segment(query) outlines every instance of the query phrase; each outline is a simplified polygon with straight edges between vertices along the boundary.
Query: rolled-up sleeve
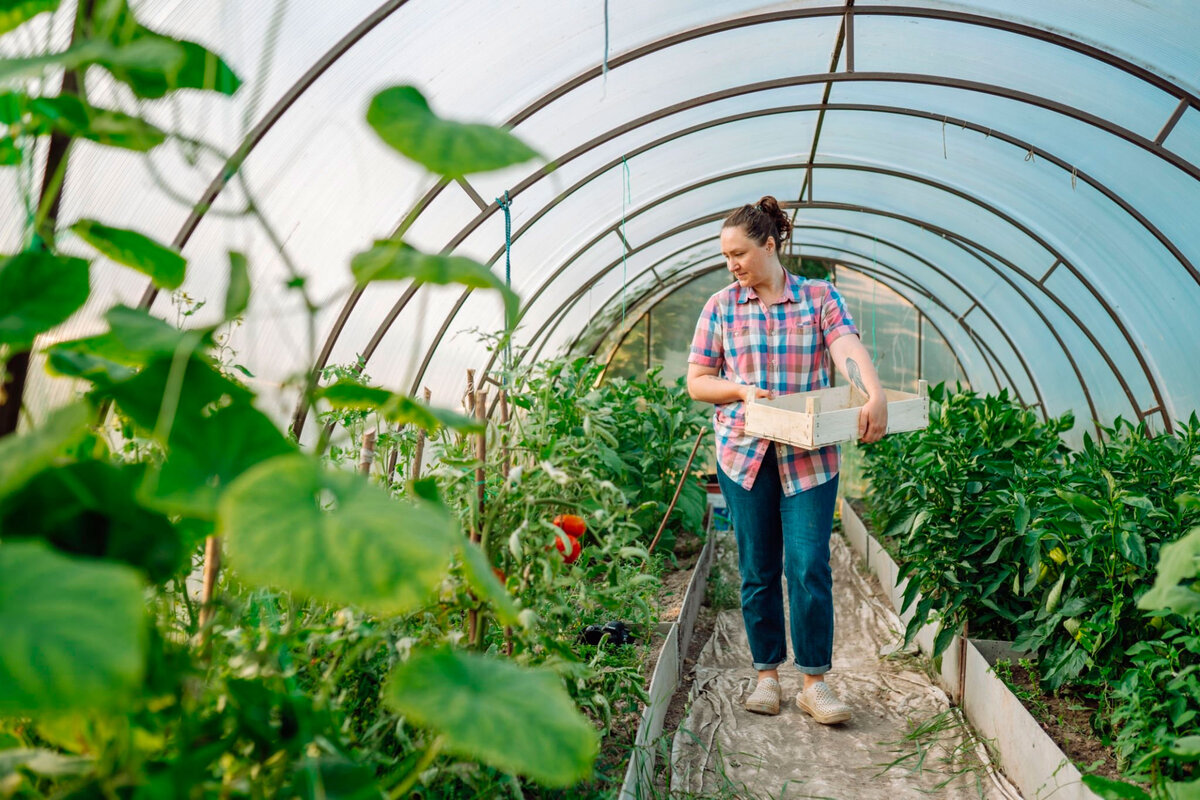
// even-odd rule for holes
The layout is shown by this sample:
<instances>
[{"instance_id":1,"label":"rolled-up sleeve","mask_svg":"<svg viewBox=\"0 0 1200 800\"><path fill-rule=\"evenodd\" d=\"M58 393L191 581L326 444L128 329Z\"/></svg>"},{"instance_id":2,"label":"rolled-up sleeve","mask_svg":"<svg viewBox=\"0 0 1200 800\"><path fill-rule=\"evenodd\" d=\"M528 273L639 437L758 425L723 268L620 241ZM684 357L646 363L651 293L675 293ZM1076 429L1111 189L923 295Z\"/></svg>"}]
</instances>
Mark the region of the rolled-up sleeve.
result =
<instances>
[{"instance_id":1,"label":"rolled-up sleeve","mask_svg":"<svg viewBox=\"0 0 1200 800\"><path fill-rule=\"evenodd\" d=\"M697 323L688 362L707 367L718 367L722 362L724 355L722 339L722 328L717 297L710 297L704 308Z\"/></svg>"},{"instance_id":2,"label":"rolled-up sleeve","mask_svg":"<svg viewBox=\"0 0 1200 800\"><path fill-rule=\"evenodd\" d=\"M842 297L833 284L829 282L826 297L822 306L821 319L822 333L826 346L845 335L850 334L858 335L858 331L846 307Z\"/></svg>"}]
</instances>

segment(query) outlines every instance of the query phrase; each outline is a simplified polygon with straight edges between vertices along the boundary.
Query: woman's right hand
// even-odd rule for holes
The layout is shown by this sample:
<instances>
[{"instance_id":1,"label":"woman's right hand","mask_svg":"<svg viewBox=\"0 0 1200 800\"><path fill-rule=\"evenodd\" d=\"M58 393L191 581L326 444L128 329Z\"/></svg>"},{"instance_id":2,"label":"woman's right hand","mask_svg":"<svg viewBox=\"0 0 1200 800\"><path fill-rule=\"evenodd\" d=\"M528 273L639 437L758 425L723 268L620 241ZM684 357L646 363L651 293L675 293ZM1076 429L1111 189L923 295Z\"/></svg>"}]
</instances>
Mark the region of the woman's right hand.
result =
<instances>
[{"instance_id":1,"label":"woman's right hand","mask_svg":"<svg viewBox=\"0 0 1200 800\"><path fill-rule=\"evenodd\" d=\"M745 385L742 390L742 398L744 402L749 403L753 399L761 398L774 399L775 393L762 388L750 385Z\"/></svg>"}]
</instances>

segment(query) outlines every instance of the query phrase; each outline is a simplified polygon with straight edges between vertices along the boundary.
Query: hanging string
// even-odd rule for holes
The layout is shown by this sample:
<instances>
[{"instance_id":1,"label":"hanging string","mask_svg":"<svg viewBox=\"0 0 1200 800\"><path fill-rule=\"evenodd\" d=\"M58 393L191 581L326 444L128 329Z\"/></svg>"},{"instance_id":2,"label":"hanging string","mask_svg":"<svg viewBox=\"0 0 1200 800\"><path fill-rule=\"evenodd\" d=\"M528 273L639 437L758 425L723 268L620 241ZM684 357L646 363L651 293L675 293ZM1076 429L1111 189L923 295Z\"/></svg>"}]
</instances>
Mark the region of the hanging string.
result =
<instances>
[{"instance_id":1,"label":"hanging string","mask_svg":"<svg viewBox=\"0 0 1200 800\"><path fill-rule=\"evenodd\" d=\"M632 204L631 197L631 185L629 167L625 157L622 157L623 173L622 216L621 222L622 256L622 324L625 320L626 304L627 261L628 243L625 230L627 206Z\"/></svg>"},{"instance_id":2,"label":"hanging string","mask_svg":"<svg viewBox=\"0 0 1200 800\"><path fill-rule=\"evenodd\" d=\"M604 16L604 50L602 72L602 82L603 92L606 93L607 86L608 62L610 43L609 6L608 0L604 0L603 4Z\"/></svg>"},{"instance_id":3,"label":"hanging string","mask_svg":"<svg viewBox=\"0 0 1200 800\"><path fill-rule=\"evenodd\" d=\"M872 356L878 361L879 356L877 347L876 332L876 292L878 285L878 279L874 279L872 283L871 335L872 339ZM873 236L872 261L873 270L878 274L878 269L876 257L877 238Z\"/></svg>"},{"instance_id":4,"label":"hanging string","mask_svg":"<svg viewBox=\"0 0 1200 800\"><path fill-rule=\"evenodd\" d=\"M511 289L511 203L508 190L506 190L502 199L498 197L496 201L504 212L505 228L505 287ZM511 362L511 340L512 332L508 332L505 337L504 352L504 374L501 381L506 381Z\"/></svg>"}]
</instances>

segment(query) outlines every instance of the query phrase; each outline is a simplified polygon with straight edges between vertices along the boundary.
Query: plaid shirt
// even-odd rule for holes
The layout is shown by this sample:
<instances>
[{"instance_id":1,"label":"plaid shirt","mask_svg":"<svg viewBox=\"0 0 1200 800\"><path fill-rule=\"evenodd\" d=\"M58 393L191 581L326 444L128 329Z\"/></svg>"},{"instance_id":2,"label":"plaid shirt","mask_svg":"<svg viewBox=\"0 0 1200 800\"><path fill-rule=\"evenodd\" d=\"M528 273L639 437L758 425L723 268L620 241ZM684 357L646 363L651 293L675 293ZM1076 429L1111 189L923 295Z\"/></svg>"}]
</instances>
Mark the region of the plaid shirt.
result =
<instances>
[{"instance_id":1,"label":"plaid shirt","mask_svg":"<svg viewBox=\"0 0 1200 800\"><path fill-rule=\"evenodd\" d=\"M840 336L858 333L839 293L827 280L803 280L787 272L783 298L767 308L753 290L734 283L711 296L700 315L688 362L719 369L719 376L737 383L768 389L779 395L828 388L830 377L827 347ZM714 417L718 462L726 474L748 490L753 486L770 441L744 434L744 401L717 404ZM811 451L775 442L783 490L789 496L822 484L837 474L840 463L840 448L835 444Z\"/></svg>"}]
</instances>

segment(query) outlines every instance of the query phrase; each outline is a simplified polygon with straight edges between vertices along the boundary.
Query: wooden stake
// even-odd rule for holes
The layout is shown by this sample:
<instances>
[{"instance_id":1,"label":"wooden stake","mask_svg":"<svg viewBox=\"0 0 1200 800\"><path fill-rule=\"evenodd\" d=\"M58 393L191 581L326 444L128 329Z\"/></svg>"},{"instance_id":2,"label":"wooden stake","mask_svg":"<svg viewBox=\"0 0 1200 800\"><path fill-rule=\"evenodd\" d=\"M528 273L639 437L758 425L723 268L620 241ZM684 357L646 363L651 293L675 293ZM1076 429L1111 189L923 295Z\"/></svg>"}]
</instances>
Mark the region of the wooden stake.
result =
<instances>
[{"instance_id":1,"label":"wooden stake","mask_svg":"<svg viewBox=\"0 0 1200 800\"><path fill-rule=\"evenodd\" d=\"M475 369L467 369L467 382L466 393L464 403L465 412L469 416L474 414L475 398Z\"/></svg>"},{"instance_id":2,"label":"wooden stake","mask_svg":"<svg viewBox=\"0 0 1200 800\"><path fill-rule=\"evenodd\" d=\"M399 448L393 444L389 451L386 463L386 482L389 487L394 485L395 481L395 470L397 462ZM402 428L396 433L399 433L404 429Z\"/></svg>"},{"instance_id":3,"label":"wooden stake","mask_svg":"<svg viewBox=\"0 0 1200 800\"><path fill-rule=\"evenodd\" d=\"M652 553L660 538L667 524L669 517L675 506L687 479L688 479L693 462L703 438L708 431L707 427L701 430L697 437L686 466L682 473L672 500L661 521L657 531L647 550L648 553Z\"/></svg>"},{"instance_id":4,"label":"wooden stake","mask_svg":"<svg viewBox=\"0 0 1200 800\"><path fill-rule=\"evenodd\" d=\"M473 404L476 418L486 427L477 435L476 446L476 457L479 463L476 472L477 500L477 514L476 521L471 534L471 540L476 543L480 542L482 521L484 513L486 469L487 448L486 439L487 434L486 425L487 391L481 391L476 393Z\"/></svg>"},{"instance_id":5,"label":"wooden stake","mask_svg":"<svg viewBox=\"0 0 1200 800\"><path fill-rule=\"evenodd\" d=\"M502 478L507 481L510 471L510 454L508 442L508 433L509 411L507 400L507 394L506 390L502 388L499 392L500 418L500 438L502 454L501 467Z\"/></svg>"},{"instance_id":6,"label":"wooden stake","mask_svg":"<svg viewBox=\"0 0 1200 800\"><path fill-rule=\"evenodd\" d=\"M420 479L421 466L422 462L426 433L424 429L419 429L417 433L417 437L411 471L410 491L413 483ZM424 405L429 406L431 402L431 391L426 386L423 390Z\"/></svg>"},{"instance_id":7,"label":"wooden stake","mask_svg":"<svg viewBox=\"0 0 1200 800\"><path fill-rule=\"evenodd\" d=\"M377 438L377 432L375 428L371 428L364 432L358 467L359 474L369 475L375 456L375 446Z\"/></svg>"},{"instance_id":8,"label":"wooden stake","mask_svg":"<svg viewBox=\"0 0 1200 800\"><path fill-rule=\"evenodd\" d=\"M200 620L203 641L207 641L208 635L205 629L211 620L213 613L212 603L215 595L215 587L218 577L221 564L221 550L219 536L207 536L205 546L205 558L201 599Z\"/></svg>"}]
</instances>

